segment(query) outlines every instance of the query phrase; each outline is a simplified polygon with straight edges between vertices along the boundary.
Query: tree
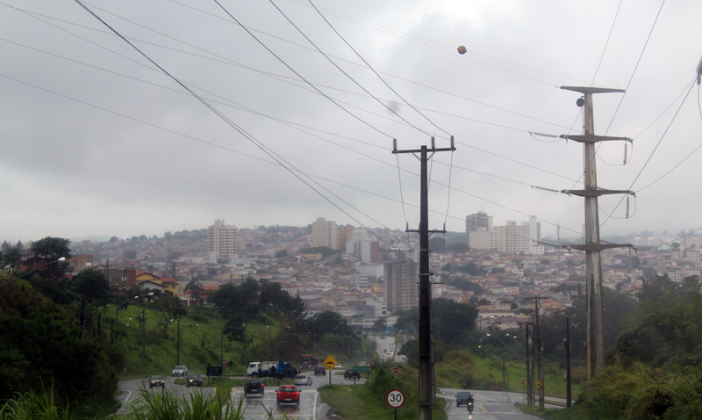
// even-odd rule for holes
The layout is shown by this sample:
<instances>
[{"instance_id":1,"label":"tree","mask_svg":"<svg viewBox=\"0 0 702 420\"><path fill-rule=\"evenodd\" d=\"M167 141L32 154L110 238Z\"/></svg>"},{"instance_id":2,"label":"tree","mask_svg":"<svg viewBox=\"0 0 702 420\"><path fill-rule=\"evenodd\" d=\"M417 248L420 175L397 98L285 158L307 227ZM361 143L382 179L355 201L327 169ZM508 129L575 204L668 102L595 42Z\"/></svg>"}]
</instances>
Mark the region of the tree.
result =
<instances>
[{"instance_id":1,"label":"tree","mask_svg":"<svg viewBox=\"0 0 702 420\"><path fill-rule=\"evenodd\" d=\"M449 245L446 246L446 250L451 252L458 253L464 253L470 250L470 247L464 242L459 242L457 243L453 243Z\"/></svg>"},{"instance_id":2,"label":"tree","mask_svg":"<svg viewBox=\"0 0 702 420\"><path fill-rule=\"evenodd\" d=\"M435 338L450 344L457 343L462 339L464 334L475 329L475 322L478 315L478 312L475 306L463 303L458 303L452 300L444 299L436 299L432 301L432 326Z\"/></svg>"},{"instance_id":3,"label":"tree","mask_svg":"<svg viewBox=\"0 0 702 420\"><path fill-rule=\"evenodd\" d=\"M431 251L435 253L439 253L445 250L445 246L446 242L442 237L436 236L437 237L432 237L429 241L429 247Z\"/></svg>"},{"instance_id":4,"label":"tree","mask_svg":"<svg viewBox=\"0 0 702 420\"><path fill-rule=\"evenodd\" d=\"M412 331L418 328L419 318L419 313L417 307L404 311L399 311L395 314L399 316L398 317L393 327L395 330L404 331Z\"/></svg>"},{"instance_id":5,"label":"tree","mask_svg":"<svg viewBox=\"0 0 702 420\"><path fill-rule=\"evenodd\" d=\"M115 243L119 240L116 236L112 236L109 241L109 243Z\"/></svg>"},{"instance_id":6,"label":"tree","mask_svg":"<svg viewBox=\"0 0 702 420\"><path fill-rule=\"evenodd\" d=\"M168 231L164 233L164 238L165 240L170 242L173 238L172 232Z\"/></svg>"},{"instance_id":7,"label":"tree","mask_svg":"<svg viewBox=\"0 0 702 420\"><path fill-rule=\"evenodd\" d=\"M105 304L111 300L112 296L109 287L109 283L106 277L100 272L91 268L81 271L73 280L71 286L71 290L79 294L82 298L86 298L99 304Z\"/></svg>"},{"instance_id":8,"label":"tree","mask_svg":"<svg viewBox=\"0 0 702 420\"><path fill-rule=\"evenodd\" d=\"M185 286L184 290L185 292L190 291L193 301L199 304L201 297L205 296L205 292L198 280L193 279Z\"/></svg>"},{"instance_id":9,"label":"tree","mask_svg":"<svg viewBox=\"0 0 702 420\"><path fill-rule=\"evenodd\" d=\"M30 251L32 255L28 260L29 263L39 266L46 265L43 269L39 271L44 277L56 279L63 277L65 269L64 265L60 263L51 263L61 258L70 259L71 255L69 246L71 240L55 237L46 237L31 244Z\"/></svg>"},{"instance_id":10,"label":"tree","mask_svg":"<svg viewBox=\"0 0 702 420\"><path fill-rule=\"evenodd\" d=\"M383 317L378 319L374 322L373 326L380 332L385 332L387 329L387 319Z\"/></svg>"},{"instance_id":11,"label":"tree","mask_svg":"<svg viewBox=\"0 0 702 420\"><path fill-rule=\"evenodd\" d=\"M287 250L283 249L275 253L275 257L278 258L284 258L288 256L289 255Z\"/></svg>"},{"instance_id":12,"label":"tree","mask_svg":"<svg viewBox=\"0 0 702 420\"><path fill-rule=\"evenodd\" d=\"M123 253L125 259L136 259L137 257L137 252L134 250L125 250Z\"/></svg>"},{"instance_id":13,"label":"tree","mask_svg":"<svg viewBox=\"0 0 702 420\"><path fill-rule=\"evenodd\" d=\"M159 311L160 317L163 321L163 338L167 339L167 329L171 321L187 314L187 310L183 305L179 297L175 296L171 296L157 301L152 307L158 311Z\"/></svg>"},{"instance_id":14,"label":"tree","mask_svg":"<svg viewBox=\"0 0 702 420\"><path fill-rule=\"evenodd\" d=\"M2 254L2 268L10 267L15 271L19 270L21 266L21 260L22 254L18 244L17 246L7 248Z\"/></svg>"}]
</instances>

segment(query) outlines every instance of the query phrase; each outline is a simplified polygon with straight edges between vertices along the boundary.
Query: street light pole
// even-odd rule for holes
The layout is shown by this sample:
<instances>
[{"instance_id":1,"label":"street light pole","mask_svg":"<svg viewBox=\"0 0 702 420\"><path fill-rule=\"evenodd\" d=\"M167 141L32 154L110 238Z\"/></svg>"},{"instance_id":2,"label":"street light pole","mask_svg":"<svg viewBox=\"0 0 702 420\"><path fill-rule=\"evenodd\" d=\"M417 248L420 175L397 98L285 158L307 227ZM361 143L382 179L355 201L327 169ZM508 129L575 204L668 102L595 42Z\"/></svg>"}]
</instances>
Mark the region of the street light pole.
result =
<instances>
[{"instance_id":1,"label":"street light pole","mask_svg":"<svg viewBox=\"0 0 702 420\"><path fill-rule=\"evenodd\" d=\"M268 358L270 361L270 328L271 327L267 326L267 350Z\"/></svg>"},{"instance_id":2,"label":"street light pole","mask_svg":"<svg viewBox=\"0 0 702 420\"><path fill-rule=\"evenodd\" d=\"M177 360L176 365L180 365L179 358L180 337L180 318L178 319L177 330Z\"/></svg>"},{"instance_id":3,"label":"street light pole","mask_svg":"<svg viewBox=\"0 0 702 420\"><path fill-rule=\"evenodd\" d=\"M247 331L245 323L243 326L244 330L244 349L245 365L248 366L247 346Z\"/></svg>"}]
</instances>

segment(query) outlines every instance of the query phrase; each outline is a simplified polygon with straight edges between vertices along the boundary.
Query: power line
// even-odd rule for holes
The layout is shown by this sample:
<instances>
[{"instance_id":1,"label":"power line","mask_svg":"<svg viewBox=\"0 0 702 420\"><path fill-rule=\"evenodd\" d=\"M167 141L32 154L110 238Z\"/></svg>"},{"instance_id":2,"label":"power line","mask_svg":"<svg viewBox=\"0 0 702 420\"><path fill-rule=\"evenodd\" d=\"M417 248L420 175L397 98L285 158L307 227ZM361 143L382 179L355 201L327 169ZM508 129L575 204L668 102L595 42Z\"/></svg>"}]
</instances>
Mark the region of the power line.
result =
<instances>
[{"instance_id":1,"label":"power line","mask_svg":"<svg viewBox=\"0 0 702 420\"><path fill-rule=\"evenodd\" d=\"M263 47L278 60L291 71L294 73L302 80L338 107L365 125L384 135L389 138L393 138L394 137L386 133L349 111L323 92L313 84L311 83L276 54L264 43L257 37L246 27L239 22L218 0L213 0L229 17L243 29Z\"/></svg>"},{"instance_id":2,"label":"power line","mask_svg":"<svg viewBox=\"0 0 702 420\"><path fill-rule=\"evenodd\" d=\"M452 135L448 132L434 123L434 122L412 105L383 79L380 75L350 43L346 40L326 18L311 0L308 0L310 4L320 16L345 44L349 47L378 78L399 98L407 105L409 106L435 127L446 134L450 136Z\"/></svg>"},{"instance_id":3,"label":"power line","mask_svg":"<svg viewBox=\"0 0 702 420\"><path fill-rule=\"evenodd\" d=\"M324 57L350 80L384 107L415 129L426 135L430 135L427 132L417 127L396 112L396 111L380 100L364 87L340 67L326 54L291 20L276 4L273 0L268 0L292 26Z\"/></svg>"},{"instance_id":4,"label":"power line","mask_svg":"<svg viewBox=\"0 0 702 420\"><path fill-rule=\"evenodd\" d=\"M630 185L629 190L631 190L645 169L655 153L662 142L666 135L676 118L695 84L696 76L690 84L690 88L681 102L680 105L673 116L671 120L662 134L659 140L646 161L635 178ZM613 213L621 204L624 198L623 197L615 207L611 214L600 224L600 227L604 225L609 219ZM654 183L663 177L667 175L666 173L654 182ZM646 185L647 187L653 184Z\"/></svg>"},{"instance_id":5,"label":"power line","mask_svg":"<svg viewBox=\"0 0 702 420\"><path fill-rule=\"evenodd\" d=\"M598 73L608 47L609 42L616 24L623 0L620 0L618 7L607 38L603 51L590 84L591 88L592 87Z\"/></svg>"},{"instance_id":6,"label":"power line","mask_svg":"<svg viewBox=\"0 0 702 420\"><path fill-rule=\"evenodd\" d=\"M621 97L618 105L614 113L606 130L605 131L605 135L608 133L625 97L631 83L635 75L654 30L663 7L665 3L665 0L662 0L661 5L651 28L648 35L633 71L629 80L626 86L624 94Z\"/></svg>"},{"instance_id":7,"label":"power line","mask_svg":"<svg viewBox=\"0 0 702 420\"><path fill-rule=\"evenodd\" d=\"M450 45L412 34L401 31L385 26L361 19L326 8L320 7L321 10L325 10L336 17L370 29L420 45L437 51L446 52L445 50L424 44L418 42L401 36L378 29L379 28L397 33L409 37L415 38L450 49L452 56L454 53L455 45ZM554 73L544 70L524 65L468 50L466 52L475 56L482 57L500 62L533 71L557 77L580 82L585 83L585 82L565 76ZM292 0L287 0L301 6L308 7L308 3ZM477 64L489 66L489 65L476 61ZM358 22L364 23L371 26L364 25Z\"/></svg>"}]
</instances>

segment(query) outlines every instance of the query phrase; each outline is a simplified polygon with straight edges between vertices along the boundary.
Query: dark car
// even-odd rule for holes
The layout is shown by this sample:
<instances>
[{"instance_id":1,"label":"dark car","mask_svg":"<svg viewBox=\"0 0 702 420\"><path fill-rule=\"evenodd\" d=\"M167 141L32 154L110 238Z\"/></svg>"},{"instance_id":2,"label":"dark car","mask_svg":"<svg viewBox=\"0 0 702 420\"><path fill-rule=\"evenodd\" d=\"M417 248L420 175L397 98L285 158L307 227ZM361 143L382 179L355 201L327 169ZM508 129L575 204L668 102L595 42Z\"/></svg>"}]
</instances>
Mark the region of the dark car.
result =
<instances>
[{"instance_id":1,"label":"dark car","mask_svg":"<svg viewBox=\"0 0 702 420\"><path fill-rule=\"evenodd\" d=\"M456 394L456 406L459 407L462 405L468 406L470 402L471 404L473 401L473 397L471 393L469 392L460 392Z\"/></svg>"},{"instance_id":2,"label":"dark car","mask_svg":"<svg viewBox=\"0 0 702 420\"><path fill-rule=\"evenodd\" d=\"M360 372L355 372L351 369L349 369L344 372L344 379L361 379L361 375Z\"/></svg>"},{"instance_id":3,"label":"dark car","mask_svg":"<svg viewBox=\"0 0 702 420\"><path fill-rule=\"evenodd\" d=\"M152 388L156 386L165 388L165 378L162 376L152 376L149 381L149 385L151 389Z\"/></svg>"},{"instance_id":4,"label":"dark car","mask_svg":"<svg viewBox=\"0 0 702 420\"><path fill-rule=\"evenodd\" d=\"M319 375L326 376L326 373L327 369L323 367L316 367L314 370L314 374L315 376Z\"/></svg>"},{"instance_id":5,"label":"dark car","mask_svg":"<svg viewBox=\"0 0 702 420\"><path fill-rule=\"evenodd\" d=\"M257 378L253 378L251 379L247 379L244 387L244 391L245 395L256 394L263 396L265 387L263 381Z\"/></svg>"},{"instance_id":6,"label":"dark car","mask_svg":"<svg viewBox=\"0 0 702 420\"><path fill-rule=\"evenodd\" d=\"M193 386L197 386L202 387L203 383L202 378L202 376L198 374L192 374L187 377L186 387Z\"/></svg>"}]
</instances>

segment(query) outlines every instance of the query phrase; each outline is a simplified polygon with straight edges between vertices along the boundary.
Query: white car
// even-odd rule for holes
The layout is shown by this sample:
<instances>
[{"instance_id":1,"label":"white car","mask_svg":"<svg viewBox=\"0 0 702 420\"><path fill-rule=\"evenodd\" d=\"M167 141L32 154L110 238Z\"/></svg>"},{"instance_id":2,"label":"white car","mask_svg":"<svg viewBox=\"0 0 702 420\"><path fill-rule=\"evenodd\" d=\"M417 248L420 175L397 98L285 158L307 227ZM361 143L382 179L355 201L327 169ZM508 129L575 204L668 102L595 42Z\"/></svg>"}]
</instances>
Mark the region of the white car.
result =
<instances>
[{"instance_id":1,"label":"white car","mask_svg":"<svg viewBox=\"0 0 702 420\"><path fill-rule=\"evenodd\" d=\"M294 385L299 386L311 386L312 384L312 377L308 375L304 374L301 374L296 376L294 381Z\"/></svg>"},{"instance_id":2,"label":"white car","mask_svg":"<svg viewBox=\"0 0 702 420\"><path fill-rule=\"evenodd\" d=\"M172 376L175 377L186 377L188 376L189 372L187 367L183 365L179 365L174 368L172 372Z\"/></svg>"}]
</instances>

